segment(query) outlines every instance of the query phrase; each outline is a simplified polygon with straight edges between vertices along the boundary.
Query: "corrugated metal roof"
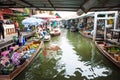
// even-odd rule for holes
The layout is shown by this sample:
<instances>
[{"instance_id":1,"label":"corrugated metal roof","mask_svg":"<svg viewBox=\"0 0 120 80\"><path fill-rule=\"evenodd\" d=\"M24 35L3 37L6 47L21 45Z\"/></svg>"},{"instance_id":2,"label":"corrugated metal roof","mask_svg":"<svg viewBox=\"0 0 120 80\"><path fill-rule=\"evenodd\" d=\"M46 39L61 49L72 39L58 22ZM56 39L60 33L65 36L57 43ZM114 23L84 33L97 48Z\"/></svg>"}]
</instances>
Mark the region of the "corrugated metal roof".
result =
<instances>
[{"instance_id":1,"label":"corrugated metal roof","mask_svg":"<svg viewBox=\"0 0 120 80\"><path fill-rule=\"evenodd\" d=\"M93 11L108 10L119 10L120 8L120 0L0 0L0 8L35 8L40 10L53 11L73 11L77 12L78 10L82 10L84 12Z\"/></svg>"}]
</instances>

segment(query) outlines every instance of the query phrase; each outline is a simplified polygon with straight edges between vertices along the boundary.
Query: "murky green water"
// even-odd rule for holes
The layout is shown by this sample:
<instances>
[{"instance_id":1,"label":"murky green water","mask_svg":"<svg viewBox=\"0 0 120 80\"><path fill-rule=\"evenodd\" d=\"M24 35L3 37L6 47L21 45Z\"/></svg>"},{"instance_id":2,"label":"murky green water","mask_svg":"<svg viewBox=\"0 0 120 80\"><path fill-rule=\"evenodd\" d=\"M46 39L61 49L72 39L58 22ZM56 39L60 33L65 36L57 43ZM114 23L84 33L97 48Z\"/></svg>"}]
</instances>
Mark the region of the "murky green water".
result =
<instances>
[{"instance_id":1,"label":"murky green water","mask_svg":"<svg viewBox=\"0 0 120 80\"><path fill-rule=\"evenodd\" d=\"M118 68L108 60L102 55L100 53L96 48L92 42L92 41L85 38L79 35L81 34L77 33L74 33L63 29L62 32L63 33L59 36L51 38L53 39L48 43L46 43L46 47L52 44L58 45L58 46L62 49L57 52L51 52L47 53L46 57L40 54L32 63L32 64L27 67L22 73L15 78L15 80L120 80L120 69Z\"/></svg>"}]
</instances>

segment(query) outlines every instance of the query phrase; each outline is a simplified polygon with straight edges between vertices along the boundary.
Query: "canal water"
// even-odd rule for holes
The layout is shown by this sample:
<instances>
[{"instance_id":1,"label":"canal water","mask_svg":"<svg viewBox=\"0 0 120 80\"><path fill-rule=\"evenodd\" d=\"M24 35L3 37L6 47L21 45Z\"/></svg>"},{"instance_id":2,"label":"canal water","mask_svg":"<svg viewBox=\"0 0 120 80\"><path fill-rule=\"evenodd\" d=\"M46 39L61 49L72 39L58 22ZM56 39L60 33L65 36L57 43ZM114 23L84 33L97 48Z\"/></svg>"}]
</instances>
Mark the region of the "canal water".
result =
<instances>
[{"instance_id":1,"label":"canal water","mask_svg":"<svg viewBox=\"0 0 120 80\"><path fill-rule=\"evenodd\" d=\"M39 54L31 64L21 73L13 80L120 80L120 69L118 68L101 54L97 49L92 41L80 35L79 33L72 32L68 31L70 30L62 29L62 33L60 36L52 37L52 40L49 42L45 43L45 47L51 46L52 45L56 45L60 47L60 50L56 51L50 51L46 53L48 54Z\"/></svg>"}]
</instances>

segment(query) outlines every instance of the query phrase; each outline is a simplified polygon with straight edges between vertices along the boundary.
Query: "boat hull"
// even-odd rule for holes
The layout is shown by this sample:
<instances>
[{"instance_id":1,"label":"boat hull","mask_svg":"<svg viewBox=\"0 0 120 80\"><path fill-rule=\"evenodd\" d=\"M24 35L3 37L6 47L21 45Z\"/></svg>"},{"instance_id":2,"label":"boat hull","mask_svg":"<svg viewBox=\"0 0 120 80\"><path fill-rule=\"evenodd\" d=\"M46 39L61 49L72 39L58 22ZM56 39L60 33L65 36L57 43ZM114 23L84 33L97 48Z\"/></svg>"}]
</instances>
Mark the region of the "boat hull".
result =
<instances>
[{"instance_id":1,"label":"boat hull","mask_svg":"<svg viewBox=\"0 0 120 80\"><path fill-rule=\"evenodd\" d=\"M33 55L21 65L16 68L18 69L16 69L8 75L0 75L0 80L12 80L13 79L26 68L34 58L36 55L37 57L37 55L42 48L44 43L43 42L42 40L40 43L40 44L35 53L31 54Z\"/></svg>"},{"instance_id":2,"label":"boat hull","mask_svg":"<svg viewBox=\"0 0 120 80\"><path fill-rule=\"evenodd\" d=\"M84 34L80 31L78 32L84 37L89 38L87 39L92 39L94 38L90 35L86 34ZM96 38L96 41L103 41L103 38Z\"/></svg>"},{"instance_id":3,"label":"boat hull","mask_svg":"<svg viewBox=\"0 0 120 80\"><path fill-rule=\"evenodd\" d=\"M114 58L113 59L113 55L112 57L106 50L104 50L103 46L99 46L103 43L98 42L100 41L95 41L95 44L96 46L103 55L113 63L118 67L120 68L120 62L118 61Z\"/></svg>"}]
</instances>

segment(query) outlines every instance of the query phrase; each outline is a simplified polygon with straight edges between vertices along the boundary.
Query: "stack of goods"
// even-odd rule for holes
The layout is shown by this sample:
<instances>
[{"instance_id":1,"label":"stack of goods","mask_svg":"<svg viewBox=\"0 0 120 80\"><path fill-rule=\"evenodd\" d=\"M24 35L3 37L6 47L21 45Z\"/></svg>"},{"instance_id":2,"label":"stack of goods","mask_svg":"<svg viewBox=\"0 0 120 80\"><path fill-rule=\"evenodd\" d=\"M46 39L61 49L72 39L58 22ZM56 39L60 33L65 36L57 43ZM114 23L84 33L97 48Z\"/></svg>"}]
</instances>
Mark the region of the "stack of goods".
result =
<instances>
[{"instance_id":1,"label":"stack of goods","mask_svg":"<svg viewBox=\"0 0 120 80\"><path fill-rule=\"evenodd\" d=\"M12 46L8 49L11 51L15 51L20 48L19 47L18 45L17 45L13 46Z\"/></svg>"},{"instance_id":2,"label":"stack of goods","mask_svg":"<svg viewBox=\"0 0 120 80\"><path fill-rule=\"evenodd\" d=\"M32 42L31 43L25 46L22 47L24 48L19 48L19 46L15 45L16 46L11 46L8 51L4 51L1 53L0 64L0 74L4 74L2 75L6 74L5 75L9 74L13 71L19 66L23 64L27 59L29 59L39 46L41 44Z\"/></svg>"},{"instance_id":3,"label":"stack of goods","mask_svg":"<svg viewBox=\"0 0 120 80\"><path fill-rule=\"evenodd\" d=\"M0 66L0 70L2 74L7 74L14 70L14 66L11 61L10 56L10 51L4 51L1 53Z\"/></svg>"},{"instance_id":4,"label":"stack of goods","mask_svg":"<svg viewBox=\"0 0 120 80\"><path fill-rule=\"evenodd\" d=\"M114 58L118 61L120 61L120 47L116 46L111 46L107 47L106 51Z\"/></svg>"}]
</instances>

